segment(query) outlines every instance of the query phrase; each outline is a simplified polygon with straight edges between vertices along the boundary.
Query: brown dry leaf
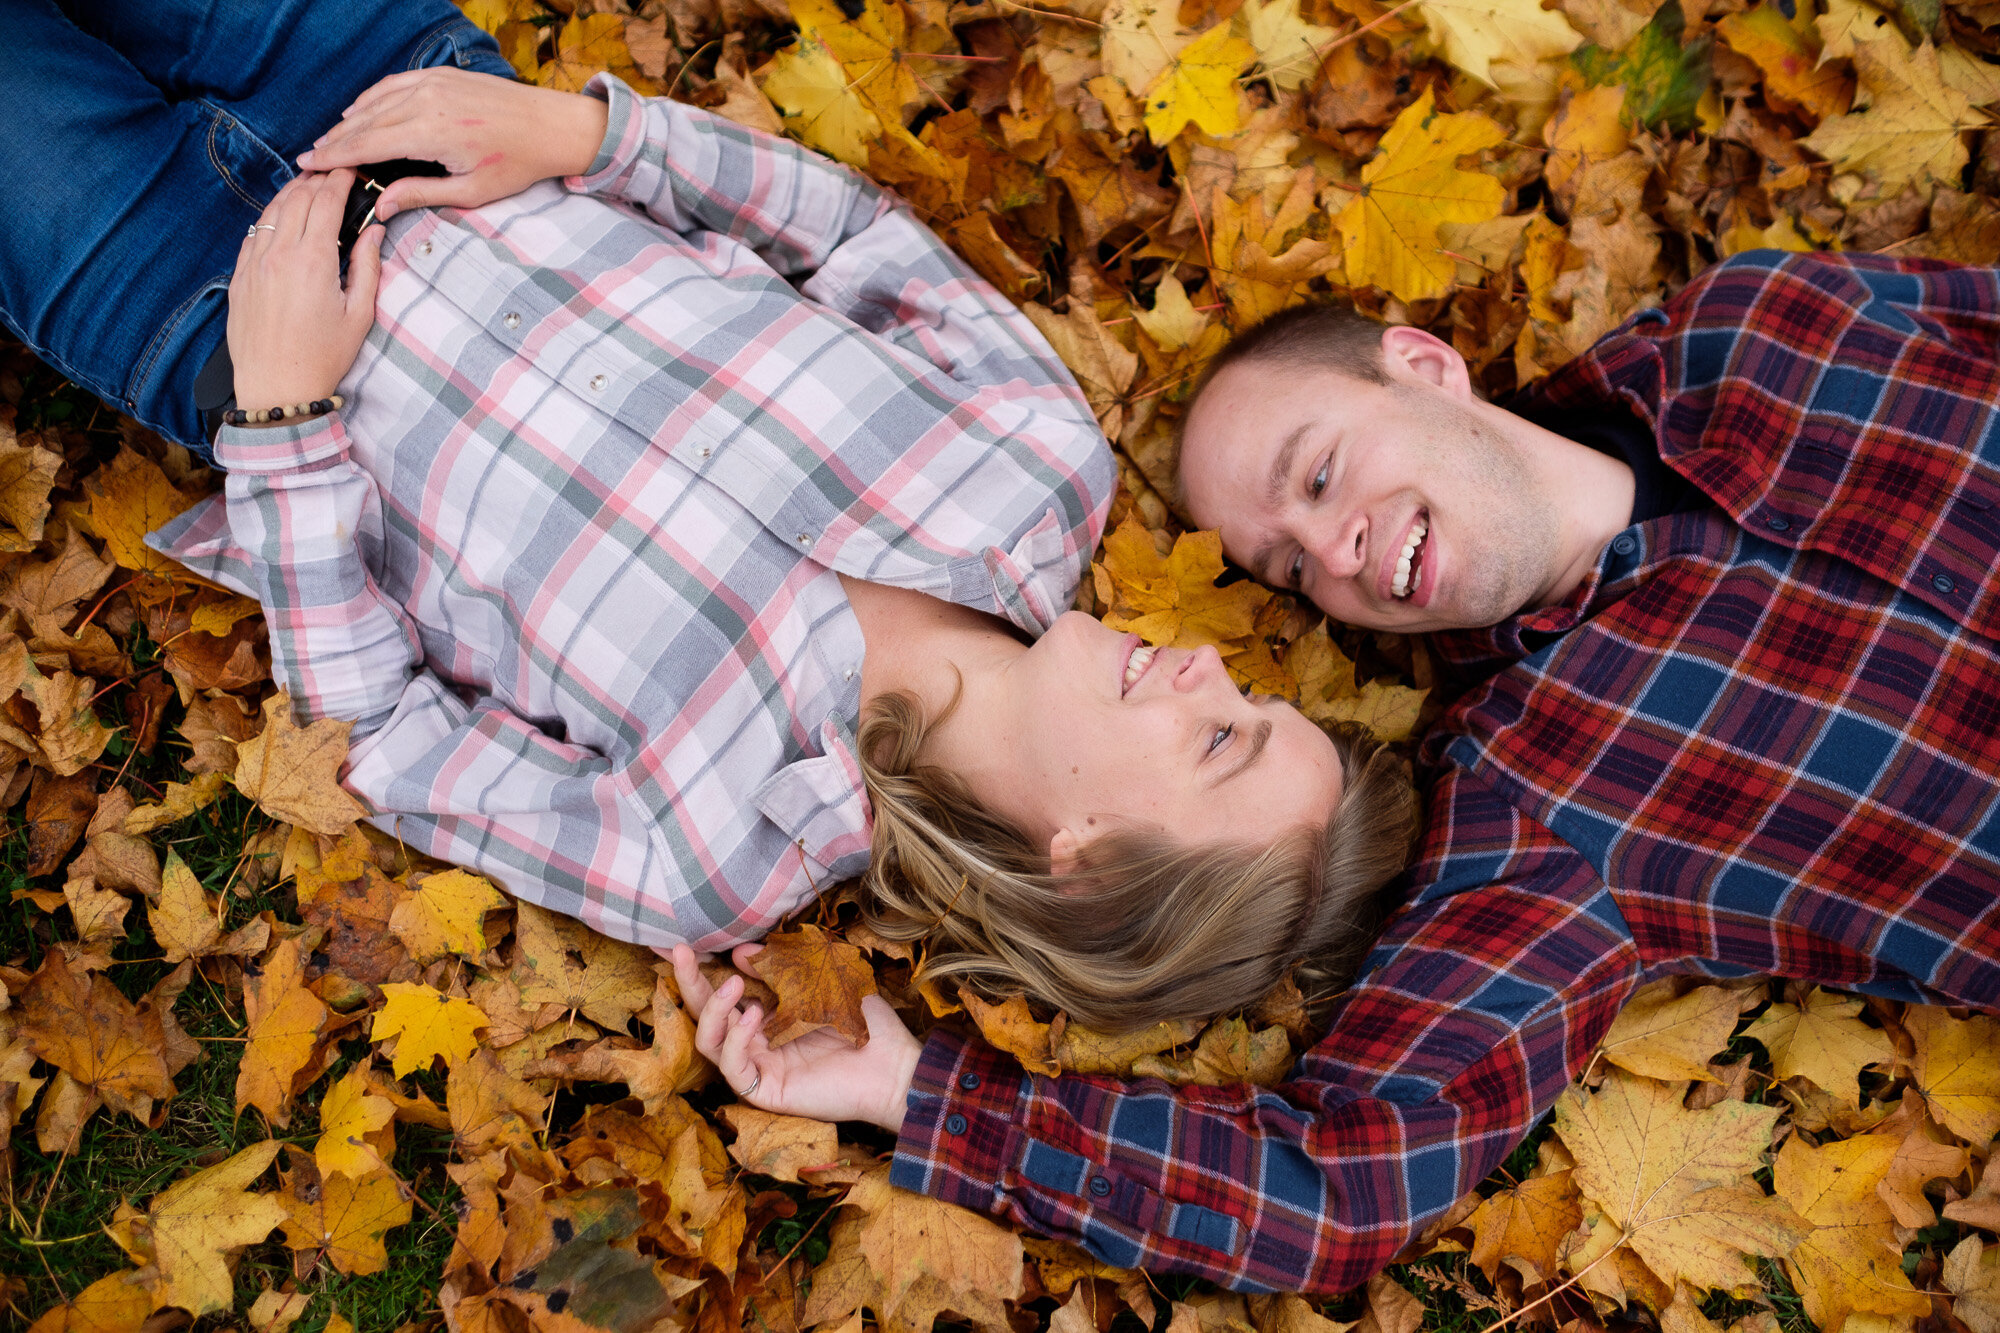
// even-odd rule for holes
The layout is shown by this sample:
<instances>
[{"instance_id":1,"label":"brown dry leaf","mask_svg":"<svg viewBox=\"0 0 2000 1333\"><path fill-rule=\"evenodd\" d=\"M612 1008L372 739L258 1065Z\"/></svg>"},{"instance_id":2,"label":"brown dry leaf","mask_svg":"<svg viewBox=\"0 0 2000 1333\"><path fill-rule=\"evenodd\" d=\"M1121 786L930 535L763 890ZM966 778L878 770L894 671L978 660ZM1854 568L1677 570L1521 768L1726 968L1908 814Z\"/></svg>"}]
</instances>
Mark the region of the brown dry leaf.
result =
<instances>
[{"instance_id":1,"label":"brown dry leaf","mask_svg":"<svg viewBox=\"0 0 2000 1333\"><path fill-rule=\"evenodd\" d=\"M1846 113L1854 91L1847 70L1837 62L1824 64L1819 58L1818 44L1789 19L1776 4L1764 3L1746 11L1724 15L1716 24L1717 32L1733 49L1755 62L1764 71L1766 94L1801 106L1816 122Z\"/></svg>"},{"instance_id":2,"label":"brown dry leaf","mask_svg":"<svg viewBox=\"0 0 2000 1333\"><path fill-rule=\"evenodd\" d=\"M769 1039L775 1047L813 1030L828 1026L858 1047L867 1040L867 1026L861 1010L861 999L876 993L872 968L858 949L810 924L767 937L754 961L757 976L771 986L779 998L769 1023Z\"/></svg>"},{"instance_id":3,"label":"brown dry leaf","mask_svg":"<svg viewBox=\"0 0 2000 1333\"><path fill-rule=\"evenodd\" d=\"M220 796L228 781L222 773L201 773L190 783L169 781L160 802L136 807L120 825L124 833L135 836L144 836L158 829L179 821L214 803Z\"/></svg>"},{"instance_id":4,"label":"brown dry leaf","mask_svg":"<svg viewBox=\"0 0 2000 1333\"><path fill-rule=\"evenodd\" d=\"M1747 1027L1745 1035L1761 1041L1770 1053L1773 1071L1780 1078L1803 1077L1829 1092L1858 1100L1861 1092L1860 1075L1865 1066L1888 1063L1894 1052L1888 1035L1859 1021L1864 1001L1815 987L1801 1006L1775 1001Z\"/></svg>"},{"instance_id":5,"label":"brown dry leaf","mask_svg":"<svg viewBox=\"0 0 2000 1333\"><path fill-rule=\"evenodd\" d=\"M2000 1020L1980 1015L1960 1021L1934 1007L1910 1006L1902 1020L1916 1047L1909 1074L1933 1118L1972 1145L1984 1145L2000 1134Z\"/></svg>"},{"instance_id":6,"label":"brown dry leaf","mask_svg":"<svg viewBox=\"0 0 2000 1333\"><path fill-rule=\"evenodd\" d=\"M465 871L454 869L424 877L411 884L390 917L389 926L417 962L426 962L455 953L475 958L487 948L482 928L486 912L504 905L505 899L489 880Z\"/></svg>"},{"instance_id":7,"label":"brown dry leaf","mask_svg":"<svg viewBox=\"0 0 2000 1333\"><path fill-rule=\"evenodd\" d=\"M150 1120L154 1102L171 1098L176 1092L166 1060L167 1039L158 1011L150 1006L135 1006L102 974L83 975L71 970L52 949L18 998L18 1035L35 1054L68 1075L79 1089L143 1121Z\"/></svg>"},{"instance_id":8,"label":"brown dry leaf","mask_svg":"<svg viewBox=\"0 0 2000 1333\"><path fill-rule=\"evenodd\" d=\"M330 1013L325 1004L305 986L298 942L289 939L280 943L265 961L262 973L247 977L244 985L245 1033L247 1044L239 1067L235 1093L237 1110L254 1105L276 1126L287 1126L299 1076L308 1068Z\"/></svg>"},{"instance_id":9,"label":"brown dry leaf","mask_svg":"<svg viewBox=\"0 0 2000 1333\"><path fill-rule=\"evenodd\" d=\"M21 686L22 694L33 703L40 725L34 739L48 767L59 775L75 774L98 759L110 741L114 732L103 724L93 705L99 688L94 680L61 670L47 676L33 670Z\"/></svg>"},{"instance_id":10,"label":"brown dry leaf","mask_svg":"<svg viewBox=\"0 0 2000 1333\"><path fill-rule=\"evenodd\" d=\"M41 541L49 507L49 496L62 462L61 456L32 443L21 444L11 423L0 421L0 526L0 551L30 551Z\"/></svg>"},{"instance_id":11,"label":"brown dry leaf","mask_svg":"<svg viewBox=\"0 0 2000 1333\"><path fill-rule=\"evenodd\" d=\"M1614 1070L1594 1097L1568 1088L1556 1106L1556 1132L1576 1159L1575 1179L1584 1196L1598 1204L1649 1268L1667 1282L1685 1281L1701 1287L1731 1289L1756 1282L1749 1256L1782 1257L1810 1230L1782 1201L1766 1196L1750 1177L1762 1167L1779 1109L1729 1101L1696 1113L1684 1109L1681 1089Z\"/></svg>"},{"instance_id":12,"label":"brown dry leaf","mask_svg":"<svg viewBox=\"0 0 2000 1333\"><path fill-rule=\"evenodd\" d=\"M1566 1170L1535 1177L1503 1189L1486 1198L1464 1224L1475 1233L1470 1259L1494 1282L1503 1263L1519 1272L1524 1284L1551 1283L1558 1277L1559 1248L1564 1237L1582 1222L1582 1207L1571 1172Z\"/></svg>"},{"instance_id":13,"label":"brown dry leaf","mask_svg":"<svg viewBox=\"0 0 2000 1333\"><path fill-rule=\"evenodd\" d=\"M162 871L162 888L158 901L148 908L149 923L167 961L179 962L185 959L205 956L214 951L222 932L216 901L203 888L194 874L175 852L170 851Z\"/></svg>"},{"instance_id":14,"label":"brown dry leaf","mask_svg":"<svg viewBox=\"0 0 2000 1333\"><path fill-rule=\"evenodd\" d=\"M1123 428L1126 397L1131 388L1140 358L1125 347L1102 325L1087 302L1073 301L1064 318L1033 302L1024 307L1028 315L1075 376L1104 432L1115 439Z\"/></svg>"},{"instance_id":15,"label":"brown dry leaf","mask_svg":"<svg viewBox=\"0 0 2000 1333\"><path fill-rule=\"evenodd\" d=\"M430 1069L434 1059L442 1058L448 1068L455 1068L479 1047L477 1032L487 1024L486 1015L468 999L452 996L422 984L388 983L381 987L385 1002L375 1013L370 1038L377 1042L396 1039L392 1073L399 1079L414 1071Z\"/></svg>"},{"instance_id":16,"label":"brown dry leaf","mask_svg":"<svg viewBox=\"0 0 2000 1333\"><path fill-rule=\"evenodd\" d=\"M1190 648L1211 645L1227 650L1243 645L1255 631L1257 615L1272 594L1247 580L1219 588L1213 585L1225 570L1219 535L1214 532L1183 533L1175 542L1171 555L1161 557L1149 531L1129 516L1104 542L1102 560L1093 568L1102 570L1115 599L1103 622L1114 629L1137 633L1149 645Z\"/></svg>"},{"instance_id":17,"label":"brown dry leaf","mask_svg":"<svg viewBox=\"0 0 2000 1333\"><path fill-rule=\"evenodd\" d=\"M156 463L125 446L111 462L91 473L83 483L89 499L88 519L92 530L105 544L106 554L119 565L131 570L172 575L181 569L175 562L145 545L144 537L190 507L201 497L178 490Z\"/></svg>"},{"instance_id":18,"label":"brown dry leaf","mask_svg":"<svg viewBox=\"0 0 2000 1333\"><path fill-rule=\"evenodd\" d=\"M480 1046L466 1060L451 1067L447 1081L446 1104L460 1157L470 1160L490 1151L506 1149L527 1153L531 1160L541 1152L536 1136L542 1127L546 1099L523 1081L508 1073L490 1050Z\"/></svg>"},{"instance_id":19,"label":"brown dry leaf","mask_svg":"<svg viewBox=\"0 0 2000 1333\"><path fill-rule=\"evenodd\" d=\"M670 1100L707 1082L714 1068L694 1050L694 1020L678 1005L675 985L667 975L656 979L651 1012L653 1043L643 1050L607 1050L603 1052L608 1077L625 1083L633 1096L639 1097L648 1115L659 1115Z\"/></svg>"},{"instance_id":20,"label":"brown dry leaf","mask_svg":"<svg viewBox=\"0 0 2000 1333\"><path fill-rule=\"evenodd\" d=\"M574 919L556 915L525 901L517 903L516 944L520 960L530 973L521 983L523 1004L554 1004L579 1013L607 1029L622 1030L632 1015L647 1007L654 995L656 956L637 946L603 937Z\"/></svg>"},{"instance_id":21,"label":"brown dry leaf","mask_svg":"<svg viewBox=\"0 0 2000 1333\"><path fill-rule=\"evenodd\" d=\"M96 594L117 566L100 558L74 526L66 532L62 549L52 561L20 563L0 579L0 604L20 611L34 624L53 627L66 625L74 616L83 600Z\"/></svg>"},{"instance_id":22,"label":"brown dry leaf","mask_svg":"<svg viewBox=\"0 0 2000 1333\"><path fill-rule=\"evenodd\" d=\"M1931 1301L1912 1287L1901 1266L1901 1246L1893 1235L1891 1209L1876 1193L1899 1149L1895 1139L1871 1135L1810 1147L1797 1135L1786 1141L1773 1167L1776 1193L1814 1227L1785 1260L1810 1317L1824 1333L1838 1333L1856 1312L1895 1317L1928 1314Z\"/></svg>"},{"instance_id":23,"label":"brown dry leaf","mask_svg":"<svg viewBox=\"0 0 2000 1333\"><path fill-rule=\"evenodd\" d=\"M2000 1333L2000 1246L1988 1247L1980 1237L1973 1235L1962 1239L1945 1259L1940 1274L1941 1283L1954 1295L1952 1314L1975 1333Z\"/></svg>"},{"instance_id":24,"label":"brown dry leaf","mask_svg":"<svg viewBox=\"0 0 2000 1333\"><path fill-rule=\"evenodd\" d=\"M239 744L234 780L239 790L272 817L316 833L336 836L366 813L362 806L338 784L338 775L347 753L351 723L322 718L301 729L292 723L289 697L280 693L264 702L264 728L254 739Z\"/></svg>"},{"instance_id":25,"label":"brown dry leaf","mask_svg":"<svg viewBox=\"0 0 2000 1333\"><path fill-rule=\"evenodd\" d=\"M261 728L261 716L237 696L224 694L213 698L198 694L189 700L179 736L193 748L186 765L190 773L232 775L236 768L239 743L250 740Z\"/></svg>"},{"instance_id":26,"label":"brown dry leaf","mask_svg":"<svg viewBox=\"0 0 2000 1333\"><path fill-rule=\"evenodd\" d=\"M839 1158L839 1145L834 1125L801 1117L772 1114L740 1103L721 1107L719 1116L738 1133L728 1152L746 1171L794 1184L801 1183L799 1172L831 1164Z\"/></svg>"},{"instance_id":27,"label":"brown dry leaf","mask_svg":"<svg viewBox=\"0 0 2000 1333\"><path fill-rule=\"evenodd\" d=\"M1676 999L1672 979L1662 979L1636 991L1605 1036L1601 1049L1604 1059L1635 1074L1668 1081L1681 1080L1716 1081L1708 1060L1726 1048L1739 1011L1737 994L1720 986L1701 986Z\"/></svg>"},{"instance_id":28,"label":"brown dry leaf","mask_svg":"<svg viewBox=\"0 0 2000 1333\"><path fill-rule=\"evenodd\" d=\"M95 778L85 773L61 776L42 770L34 778L25 812L26 820L28 863L23 872L29 879L52 873L84 833L99 803Z\"/></svg>"},{"instance_id":29,"label":"brown dry leaf","mask_svg":"<svg viewBox=\"0 0 2000 1333\"><path fill-rule=\"evenodd\" d=\"M273 1140L240 1151L224 1161L181 1180L158 1195L146 1215L159 1276L154 1295L156 1304L177 1306L198 1317L233 1307L233 1289L225 1257L230 1251L259 1242L285 1221L287 1211L276 1195L247 1193L247 1188L273 1162L281 1145Z\"/></svg>"}]
</instances>

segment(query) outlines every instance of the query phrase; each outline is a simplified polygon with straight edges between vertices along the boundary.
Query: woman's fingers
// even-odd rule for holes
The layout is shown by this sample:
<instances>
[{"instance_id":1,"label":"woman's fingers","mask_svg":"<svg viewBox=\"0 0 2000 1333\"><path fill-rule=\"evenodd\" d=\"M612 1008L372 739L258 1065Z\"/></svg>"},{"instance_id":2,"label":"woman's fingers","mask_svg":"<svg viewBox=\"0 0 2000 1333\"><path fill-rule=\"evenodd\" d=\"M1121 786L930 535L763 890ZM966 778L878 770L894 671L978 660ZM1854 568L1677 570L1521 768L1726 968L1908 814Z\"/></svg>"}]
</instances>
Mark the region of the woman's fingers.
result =
<instances>
[{"instance_id":1,"label":"woman's fingers","mask_svg":"<svg viewBox=\"0 0 2000 1333\"><path fill-rule=\"evenodd\" d=\"M750 976L761 978L754 960L766 947L757 943L746 943L735 947L732 951L732 962L738 970Z\"/></svg>"},{"instance_id":2,"label":"woman's fingers","mask_svg":"<svg viewBox=\"0 0 2000 1333\"><path fill-rule=\"evenodd\" d=\"M355 178L353 171L342 169L315 178L308 205L303 238L308 246L337 255L338 238L345 211L345 202Z\"/></svg>"},{"instance_id":3,"label":"woman's fingers","mask_svg":"<svg viewBox=\"0 0 2000 1333\"><path fill-rule=\"evenodd\" d=\"M753 1043L761 1033L761 1007L752 1004L746 1011L731 1017L719 1055L714 1061L728 1083L739 1095L759 1077L752 1057Z\"/></svg>"},{"instance_id":4,"label":"woman's fingers","mask_svg":"<svg viewBox=\"0 0 2000 1333\"><path fill-rule=\"evenodd\" d=\"M742 997L743 985L741 978L731 977L715 990L703 1005L696 1023L695 1042L697 1049L710 1060L717 1060L730 1026L736 1002Z\"/></svg>"},{"instance_id":5,"label":"woman's fingers","mask_svg":"<svg viewBox=\"0 0 2000 1333\"><path fill-rule=\"evenodd\" d=\"M685 944L677 944L672 951L673 966L683 1005L686 1009L697 1013L705 1007L713 989L699 968L699 962L691 948Z\"/></svg>"}]
</instances>

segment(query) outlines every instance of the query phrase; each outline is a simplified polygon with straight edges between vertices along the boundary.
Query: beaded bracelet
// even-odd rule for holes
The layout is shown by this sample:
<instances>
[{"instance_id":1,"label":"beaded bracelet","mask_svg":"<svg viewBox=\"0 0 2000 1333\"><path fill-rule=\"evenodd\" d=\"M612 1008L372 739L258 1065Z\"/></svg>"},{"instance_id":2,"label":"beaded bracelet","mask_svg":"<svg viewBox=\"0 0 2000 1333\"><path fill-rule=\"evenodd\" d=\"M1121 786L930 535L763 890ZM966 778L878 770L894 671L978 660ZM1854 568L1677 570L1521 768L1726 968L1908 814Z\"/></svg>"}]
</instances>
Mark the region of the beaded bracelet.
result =
<instances>
[{"instance_id":1,"label":"beaded bracelet","mask_svg":"<svg viewBox=\"0 0 2000 1333\"><path fill-rule=\"evenodd\" d=\"M264 410L248 411L241 409L230 409L223 414L224 423L233 426L254 425L327 414L344 406L344 398L337 393L326 398L289 406L282 406Z\"/></svg>"}]
</instances>

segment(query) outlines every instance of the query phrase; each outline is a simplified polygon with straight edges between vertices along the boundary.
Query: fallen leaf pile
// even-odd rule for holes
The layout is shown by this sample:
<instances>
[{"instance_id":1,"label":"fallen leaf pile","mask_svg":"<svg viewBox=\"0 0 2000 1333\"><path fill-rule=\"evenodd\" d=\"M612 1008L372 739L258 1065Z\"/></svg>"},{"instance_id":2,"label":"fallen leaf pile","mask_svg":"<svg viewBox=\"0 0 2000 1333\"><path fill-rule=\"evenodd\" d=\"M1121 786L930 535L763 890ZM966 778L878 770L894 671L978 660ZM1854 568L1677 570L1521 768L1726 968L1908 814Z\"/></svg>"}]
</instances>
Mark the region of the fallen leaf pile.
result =
<instances>
[{"instance_id":1,"label":"fallen leaf pile","mask_svg":"<svg viewBox=\"0 0 2000 1333\"><path fill-rule=\"evenodd\" d=\"M450 1236L398 1321L415 1331L879 1330L1168 1328L1173 1333L1411 1333L1446 1310L1566 1332L1768 1333L1809 1320L1825 1333L2000 1333L2000 1022L1775 982L1659 982L1638 993L1530 1152L1450 1211L1398 1267L1343 1302L1231 1295L1133 1272L887 1185L882 1136L737 1106L698 1056L669 968L365 829L336 779L348 738L340 723L299 725L274 687L258 608L152 553L142 536L219 485L180 448L41 388L25 351L0 348L0 792L18 873L0 972L0 1187L14 1271L0 1272L0 1298L36 1331L351 1327L342 1284L385 1273L413 1228ZM1294 700L1315 720L1407 739L1438 709L1422 645L1330 624L1227 570L1214 534L1189 531L1171 506L1174 434L1193 377L1234 331L1302 299L1331 296L1450 339L1492 393L1529 382L1720 257L1751 246L1870 249L2000 262L2000 140L1983 109L2000 97L2000 9L1984 0L1561 0L674 0L466 0L524 79L575 89L599 69L807 142L886 182L1023 308L1071 366L1118 452L1122 487L1079 605L1155 644L1214 645L1241 683ZM862 995L879 993L914 1026L965 1024L1036 1072L1274 1085L1315 1037L1302 997L1288 984L1247 1014L1115 1037L919 980L912 952L861 928L850 890L837 886L771 940L753 988L782 1040L824 1028L858 1039ZM235 1124L91 1224L123 1260L78 1267L41 1224L80 1151L189 1132L176 1100L219 1059Z\"/></svg>"}]
</instances>

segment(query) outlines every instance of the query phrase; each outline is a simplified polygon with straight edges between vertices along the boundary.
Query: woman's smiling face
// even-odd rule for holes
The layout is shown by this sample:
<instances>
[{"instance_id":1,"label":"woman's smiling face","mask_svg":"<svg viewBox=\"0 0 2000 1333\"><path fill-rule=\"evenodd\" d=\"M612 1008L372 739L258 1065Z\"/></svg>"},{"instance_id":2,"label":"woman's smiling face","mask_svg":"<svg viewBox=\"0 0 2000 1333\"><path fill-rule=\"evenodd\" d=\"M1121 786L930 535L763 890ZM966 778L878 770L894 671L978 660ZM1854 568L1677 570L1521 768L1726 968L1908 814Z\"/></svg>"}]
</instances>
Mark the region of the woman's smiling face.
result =
<instances>
[{"instance_id":1,"label":"woman's smiling face","mask_svg":"<svg viewBox=\"0 0 2000 1333\"><path fill-rule=\"evenodd\" d=\"M1079 845L1119 825L1155 825L1184 843L1262 843L1293 827L1323 825L1331 816L1342 790L1342 767L1332 742L1320 728L1283 700L1240 693L1213 647L1146 649L1134 635L1117 633L1084 613L1067 613L1008 670L1006 714L1014 720L1010 763L1015 789L1001 800L1026 833L1044 841L1067 829Z\"/></svg>"}]
</instances>

